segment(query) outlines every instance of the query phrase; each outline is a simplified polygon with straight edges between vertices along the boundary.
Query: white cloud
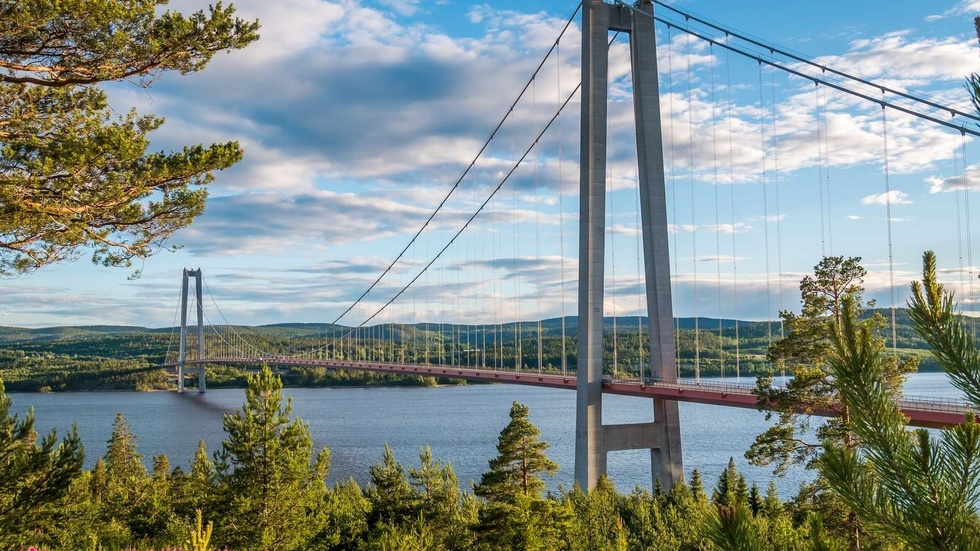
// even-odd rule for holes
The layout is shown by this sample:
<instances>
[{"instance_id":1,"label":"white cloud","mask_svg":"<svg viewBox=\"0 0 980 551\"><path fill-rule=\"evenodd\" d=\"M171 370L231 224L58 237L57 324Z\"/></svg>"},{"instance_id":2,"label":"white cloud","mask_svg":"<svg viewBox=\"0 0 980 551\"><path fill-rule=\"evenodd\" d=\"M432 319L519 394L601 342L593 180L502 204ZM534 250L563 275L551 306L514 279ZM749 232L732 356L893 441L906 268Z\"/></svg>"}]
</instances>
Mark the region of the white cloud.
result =
<instances>
[{"instance_id":1,"label":"white cloud","mask_svg":"<svg viewBox=\"0 0 980 551\"><path fill-rule=\"evenodd\" d=\"M894 205L907 204L912 204L912 201L907 199L908 195L902 191L896 190L892 190L885 193L868 195L861 199L861 204L868 205L885 205L890 204Z\"/></svg>"},{"instance_id":2,"label":"white cloud","mask_svg":"<svg viewBox=\"0 0 980 551\"><path fill-rule=\"evenodd\" d=\"M929 193L934 194L944 192L948 192L973 189L980 185L980 165L970 165L967 169L965 174L960 174L946 177L934 176L927 177L925 181L929 186Z\"/></svg>"},{"instance_id":3,"label":"white cloud","mask_svg":"<svg viewBox=\"0 0 980 551\"><path fill-rule=\"evenodd\" d=\"M926 21L934 21L951 17L967 15L974 15L980 12L980 0L960 0L959 4L951 8L940 14L932 15L926 17Z\"/></svg>"}]
</instances>

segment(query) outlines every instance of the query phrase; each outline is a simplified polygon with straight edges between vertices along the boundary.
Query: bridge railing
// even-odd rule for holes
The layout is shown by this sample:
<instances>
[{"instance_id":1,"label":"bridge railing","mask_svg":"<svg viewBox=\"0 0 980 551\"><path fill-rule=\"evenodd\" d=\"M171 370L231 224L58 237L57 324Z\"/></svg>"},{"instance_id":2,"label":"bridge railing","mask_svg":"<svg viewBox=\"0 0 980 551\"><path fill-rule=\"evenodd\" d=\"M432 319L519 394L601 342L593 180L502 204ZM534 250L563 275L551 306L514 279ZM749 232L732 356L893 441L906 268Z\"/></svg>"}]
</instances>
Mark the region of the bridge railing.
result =
<instances>
[{"instance_id":1,"label":"bridge railing","mask_svg":"<svg viewBox=\"0 0 980 551\"><path fill-rule=\"evenodd\" d=\"M646 378L642 381L630 379L615 379L609 378L607 382L640 386L655 386L685 390L702 389L722 392L730 394L752 395L756 385L730 383L714 380L708 381L702 380L680 379L672 381L668 381L651 378ZM964 399L956 397L929 396L915 395L902 395L897 401L899 408L952 413L964 413L968 410L973 410L977 409Z\"/></svg>"},{"instance_id":2,"label":"bridge railing","mask_svg":"<svg viewBox=\"0 0 980 551\"><path fill-rule=\"evenodd\" d=\"M575 378L575 371L564 373L548 370L525 370L503 369L490 367L456 366L432 363L428 364L404 364L385 362L371 362L336 360L320 360L271 355L257 358L240 357L218 360L238 363L261 362L275 363L280 362L296 365L320 365L327 362L349 365L354 368L358 365L377 367L383 365L397 369L400 365L407 368L430 368L437 371L452 370L467 372L505 372L523 377L566 380ZM752 396L757 385L746 383L733 383L720 380L703 380L688 379L664 380L651 377L637 378L605 376L602 381L607 384L626 385L639 387L650 386L683 390L703 390L725 394ZM902 409L960 414L977 409L961 398L935 396L903 395L898 400L898 406Z\"/></svg>"}]
</instances>

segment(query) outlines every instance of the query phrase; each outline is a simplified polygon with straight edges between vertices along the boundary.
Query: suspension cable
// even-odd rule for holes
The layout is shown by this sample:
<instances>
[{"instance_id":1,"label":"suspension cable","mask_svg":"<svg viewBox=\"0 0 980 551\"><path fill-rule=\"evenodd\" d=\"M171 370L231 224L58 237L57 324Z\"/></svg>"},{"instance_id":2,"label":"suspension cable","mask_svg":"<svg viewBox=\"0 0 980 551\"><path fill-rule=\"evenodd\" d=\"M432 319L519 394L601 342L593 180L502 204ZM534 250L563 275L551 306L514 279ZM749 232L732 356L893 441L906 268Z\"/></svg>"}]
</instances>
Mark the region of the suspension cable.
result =
<instances>
[{"instance_id":1,"label":"suspension cable","mask_svg":"<svg viewBox=\"0 0 980 551\"><path fill-rule=\"evenodd\" d=\"M893 250L892 231L891 200L889 161L888 147L887 111L883 105L881 109L882 117L885 186L886 191L885 195L888 248L890 305L892 345L893 352L897 357L897 337L896 314L896 306L894 276Z\"/></svg>"},{"instance_id":2,"label":"suspension cable","mask_svg":"<svg viewBox=\"0 0 980 551\"><path fill-rule=\"evenodd\" d=\"M369 294L395 266L437 215L473 168L512 113L519 102L530 87L568 29L582 7L580 2L571 17L566 22L561 32L554 42L520 92L484 143L476 155L435 209L407 244L374 282L342 313L331 323L336 324Z\"/></svg>"},{"instance_id":3,"label":"suspension cable","mask_svg":"<svg viewBox=\"0 0 980 551\"><path fill-rule=\"evenodd\" d=\"M880 90L937 109L948 112L952 115L980 121L980 116L943 105L913 94L879 84L864 78L841 71L830 66L818 63L812 59L798 54L793 53L772 43L763 43L731 28L721 26L679 9L660 0L653 0L653 3L679 14L687 20L692 20L724 33L727 37L731 36L767 50L772 54L778 54L819 69L821 73L831 73ZM633 9L634 13L643 13L649 15L649 13ZM622 0L615 0L617 4L626 5Z\"/></svg>"},{"instance_id":4,"label":"suspension cable","mask_svg":"<svg viewBox=\"0 0 980 551\"><path fill-rule=\"evenodd\" d=\"M980 129L975 129L965 124L957 124L946 121L937 117L894 102L875 98L868 94L848 87L830 80L819 74L806 73L779 62L769 60L754 52L751 52L733 45L727 40L714 38L685 26L681 26L674 22L635 8L626 4L621 0L616 0L618 4L625 6L632 10L634 14L644 15L664 24L669 28L676 27L691 35L710 43L732 51L763 64L775 67L783 71L813 82L818 82L827 86L876 104L883 104L888 107L919 118L975 136L980 137ZM879 90L888 92L889 88L879 84L868 81L861 83ZM952 108L935 104L942 111L957 114L961 113ZM932 106L933 102L919 99L922 104ZM967 118L978 120L976 116L962 114ZM765 47L769 51L774 52L775 48Z\"/></svg>"}]
</instances>

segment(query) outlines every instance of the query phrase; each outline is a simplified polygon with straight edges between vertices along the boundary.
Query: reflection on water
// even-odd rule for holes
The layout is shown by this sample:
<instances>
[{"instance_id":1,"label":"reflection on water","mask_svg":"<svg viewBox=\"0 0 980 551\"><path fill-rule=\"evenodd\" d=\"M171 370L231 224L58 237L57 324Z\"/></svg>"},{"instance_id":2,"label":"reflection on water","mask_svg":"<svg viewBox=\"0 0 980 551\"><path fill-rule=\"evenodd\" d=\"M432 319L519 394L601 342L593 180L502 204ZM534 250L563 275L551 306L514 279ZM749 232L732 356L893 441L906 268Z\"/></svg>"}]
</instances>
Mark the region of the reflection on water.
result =
<instances>
[{"instance_id":1,"label":"reflection on water","mask_svg":"<svg viewBox=\"0 0 980 551\"><path fill-rule=\"evenodd\" d=\"M516 400L529 406L532 420L541 430L541 438L552 446L548 454L562 466L549 487L570 486L573 480L575 395L570 391L512 385L476 385L433 388L362 388L286 389L284 393L292 398L294 413L308 423L316 446L328 446L332 452L331 482L352 477L362 483L367 482L369 466L380 459L386 442L405 465L417 465L419 448L428 444L436 457L451 463L464 486L478 479L495 453L497 435L507 423L511 403ZM63 434L75 422L86 448L86 469L104 453L116 412L122 412L132 426L147 464L152 456L166 452L172 464L187 467L201 438L211 452L218 449L223 438L222 417L240 408L245 398L242 389L214 389L205 394L98 392L46 394L11 393L14 413L35 407L38 431L44 433L55 427ZM740 469L764 490L772 476L769 470L749 466L742 456L754 438L768 426L763 413L752 410L680 403L685 473L699 468L709 489L733 456ZM609 457L609 474L621 490L650 485L650 457L645 450L612 453ZM607 395L602 402L605 423L626 423L652 420L652 409L649 399ZM912 395L958 397L942 373L914 374L905 390ZM776 482L782 496L789 497L809 474L797 468Z\"/></svg>"}]
</instances>

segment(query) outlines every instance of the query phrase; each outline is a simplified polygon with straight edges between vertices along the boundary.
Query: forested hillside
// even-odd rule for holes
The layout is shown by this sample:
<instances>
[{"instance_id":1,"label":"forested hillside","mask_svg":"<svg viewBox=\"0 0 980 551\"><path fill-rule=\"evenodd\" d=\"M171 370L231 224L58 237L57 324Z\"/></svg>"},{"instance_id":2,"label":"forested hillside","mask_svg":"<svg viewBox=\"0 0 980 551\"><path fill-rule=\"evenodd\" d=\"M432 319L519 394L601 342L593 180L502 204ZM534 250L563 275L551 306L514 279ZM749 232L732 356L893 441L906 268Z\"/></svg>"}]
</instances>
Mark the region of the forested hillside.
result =
<instances>
[{"instance_id":1,"label":"forested hillside","mask_svg":"<svg viewBox=\"0 0 980 551\"><path fill-rule=\"evenodd\" d=\"M32 329L9 327L0 328L0 377L10 391L125 390L146 390L174 388L173 376L158 367L177 349L178 328L148 328L128 326L87 326ZM252 327L236 326L234 330L260 349L279 355L329 346L334 357L379 357L394 344L399 347L395 360L494 365L507 368L538 369L538 321L496 325L388 324L366 329L358 337L335 342L350 329L327 324L281 324ZM674 323L678 330L678 358L682 376L693 376L696 365L701 375L749 375L781 368L766 361L767 345L780 338L780 322L680 318ZM606 318L606 371L625 376L638 376L638 366L649 362L646 340L647 318L632 317ZM430 378L295 367L280 373L286 386L407 385L431 385L440 381ZM562 319L556 318L540 321L541 368L548 370L562 369ZM925 358L919 369L935 368L923 342L910 327L905 310L896 311L898 346L903 353L915 352ZM208 384L213 387L244 386L246 371L237 367L214 365L208 367ZM565 367L573 371L577 363L576 335L577 317L565 319ZM889 318L889 311L878 311Z\"/></svg>"}]
</instances>

